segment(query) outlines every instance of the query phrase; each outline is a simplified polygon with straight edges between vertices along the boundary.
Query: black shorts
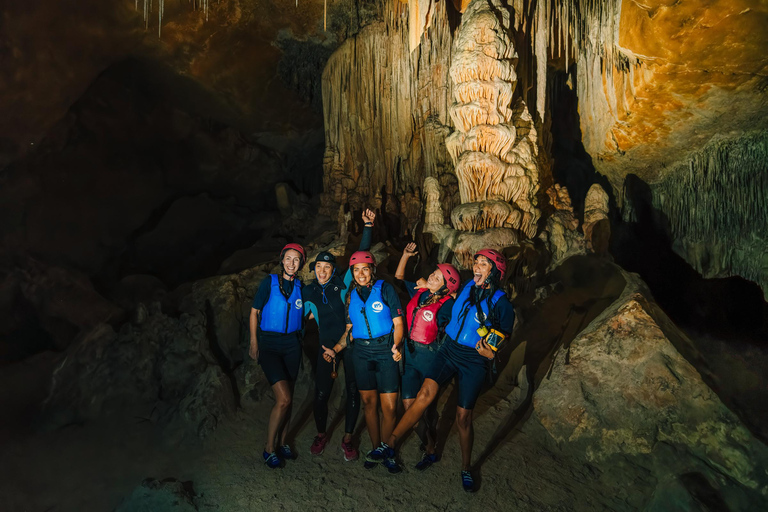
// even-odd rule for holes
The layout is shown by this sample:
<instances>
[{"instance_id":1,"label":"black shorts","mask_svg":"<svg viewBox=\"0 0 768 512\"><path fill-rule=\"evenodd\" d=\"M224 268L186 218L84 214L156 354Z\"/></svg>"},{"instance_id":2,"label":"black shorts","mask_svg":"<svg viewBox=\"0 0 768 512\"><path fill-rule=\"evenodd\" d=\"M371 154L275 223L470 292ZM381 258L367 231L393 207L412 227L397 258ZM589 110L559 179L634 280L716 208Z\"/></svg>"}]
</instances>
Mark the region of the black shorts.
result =
<instances>
[{"instance_id":1,"label":"black shorts","mask_svg":"<svg viewBox=\"0 0 768 512\"><path fill-rule=\"evenodd\" d=\"M424 381L425 377L431 368L438 350L438 343L424 344L413 341L414 352L411 352L407 347L404 351L405 359L405 371L402 378L401 393L401 399L415 399Z\"/></svg>"},{"instance_id":2,"label":"black shorts","mask_svg":"<svg viewBox=\"0 0 768 512\"><path fill-rule=\"evenodd\" d=\"M267 336L262 336L259 341L259 353L258 362L271 386L280 381L295 381L298 375L301 363L302 356L301 341L295 333L291 335L280 335L279 337Z\"/></svg>"},{"instance_id":3,"label":"black shorts","mask_svg":"<svg viewBox=\"0 0 768 512\"><path fill-rule=\"evenodd\" d=\"M487 376L488 360L479 354L475 348L461 345L446 335L445 340L435 356L434 362L425 377L436 381L438 385L442 386L450 380L454 375L458 375L458 398L457 405L465 409L473 409Z\"/></svg>"},{"instance_id":4,"label":"black shorts","mask_svg":"<svg viewBox=\"0 0 768 512\"><path fill-rule=\"evenodd\" d=\"M355 374L358 390L363 391L376 390L380 393L398 393L400 376L398 362L394 361L391 349L392 345L392 336L388 335L383 341L354 339L352 350Z\"/></svg>"}]
</instances>

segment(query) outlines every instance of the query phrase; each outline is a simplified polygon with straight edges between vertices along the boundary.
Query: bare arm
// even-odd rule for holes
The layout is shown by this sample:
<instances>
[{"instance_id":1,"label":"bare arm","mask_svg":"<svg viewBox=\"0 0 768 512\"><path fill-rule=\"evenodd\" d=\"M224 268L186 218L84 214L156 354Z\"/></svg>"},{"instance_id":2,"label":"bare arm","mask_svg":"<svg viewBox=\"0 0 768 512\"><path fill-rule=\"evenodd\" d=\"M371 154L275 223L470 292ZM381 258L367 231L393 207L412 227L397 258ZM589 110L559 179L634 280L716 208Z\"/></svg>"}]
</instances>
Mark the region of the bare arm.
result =
<instances>
[{"instance_id":1,"label":"bare arm","mask_svg":"<svg viewBox=\"0 0 768 512\"><path fill-rule=\"evenodd\" d=\"M418 253L416 250L416 244L412 242L405 247L397 268L395 275L396 279L404 280L405 276L405 271L407 263L410 258Z\"/></svg>"},{"instance_id":2,"label":"bare arm","mask_svg":"<svg viewBox=\"0 0 768 512\"><path fill-rule=\"evenodd\" d=\"M252 359L258 360L258 340L257 336L258 328L261 312L262 311L252 308L249 321L250 333L250 345L249 354Z\"/></svg>"},{"instance_id":3,"label":"bare arm","mask_svg":"<svg viewBox=\"0 0 768 512\"><path fill-rule=\"evenodd\" d=\"M402 357L402 354L400 350L403 341L404 329L403 317L397 317L393 319L394 329L393 335L394 343L392 348L393 358L395 361L399 361Z\"/></svg>"}]
</instances>

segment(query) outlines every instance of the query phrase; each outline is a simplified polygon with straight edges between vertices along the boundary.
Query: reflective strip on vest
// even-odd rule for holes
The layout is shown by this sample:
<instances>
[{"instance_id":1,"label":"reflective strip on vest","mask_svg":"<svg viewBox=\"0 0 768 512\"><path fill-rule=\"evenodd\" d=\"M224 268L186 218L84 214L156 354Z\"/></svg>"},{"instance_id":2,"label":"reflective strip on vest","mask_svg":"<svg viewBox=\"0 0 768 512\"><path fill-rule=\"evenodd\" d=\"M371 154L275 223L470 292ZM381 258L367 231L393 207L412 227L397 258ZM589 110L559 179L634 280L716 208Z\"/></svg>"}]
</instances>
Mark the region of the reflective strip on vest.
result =
<instances>
[{"instance_id":1,"label":"reflective strip on vest","mask_svg":"<svg viewBox=\"0 0 768 512\"><path fill-rule=\"evenodd\" d=\"M424 344L429 344L435 341L438 335L439 329L437 320L438 312L442 305L451 298L449 294L442 297L434 303L427 306L419 307L419 300L423 293L428 293L428 289L419 289L406 306L406 317L408 324L408 336L412 341Z\"/></svg>"},{"instance_id":2,"label":"reflective strip on vest","mask_svg":"<svg viewBox=\"0 0 768 512\"><path fill-rule=\"evenodd\" d=\"M384 303L381 290L384 282L380 280L373 285L367 301L364 303L360 297L356 287L351 294L349 309L349 315L352 326L352 336L356 339L374 339L391 333L394 325L391 317L390 308ZM367 328L370 327L370 334Z\"/></svg>"},{"instance_id":3,"label":"reflective strip on vest","mask_svg":"<svg viewBox=\"0 0 768 512\"><path fill-rule=\"evenodd\" d=\"M287 301L280 288L278 275L271 274L271 283L269 300L262 310L260 326L261 330L269 332L286 333L292 333L300 330L302 326L303 305L301 295L301 283L297 278L294 282L293 290Z\"/></svg>"},{"instance_id":4,"label":"reflective strip on vest","mask_svg":"<svg viewBox=\"0 0 768 512\"><path fill-rule=\"evenodd\" d=\"M474 284L474 281L469 281L462 290L455 302L452 309L452 315L451 320L446 327L445 333L461 345L475 347L482 337L475 331L482 325L477 314L477 308L469 303L469 299L471 288ZM490 327L488 320L489 313L487 300L480 301L480 308L485 318L484 325ZM501 297L505 295L502 291L498 290L491 299L492 307L496 304Z\"/></svg>"}]
</instances>

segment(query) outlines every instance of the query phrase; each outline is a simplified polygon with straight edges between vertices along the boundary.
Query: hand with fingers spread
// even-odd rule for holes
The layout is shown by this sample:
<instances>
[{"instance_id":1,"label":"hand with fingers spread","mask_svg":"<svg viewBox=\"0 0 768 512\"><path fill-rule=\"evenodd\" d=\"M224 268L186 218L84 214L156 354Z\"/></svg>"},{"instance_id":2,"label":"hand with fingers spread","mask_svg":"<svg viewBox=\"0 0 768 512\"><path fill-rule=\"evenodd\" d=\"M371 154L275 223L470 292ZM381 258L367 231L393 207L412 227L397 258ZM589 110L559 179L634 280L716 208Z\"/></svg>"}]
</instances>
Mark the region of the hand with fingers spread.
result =
<instances>
[{"instance_id":1,"label":"hand with fingers spread","mask_svg":"<svg viewBox=\"0 0 768 512\"><path fill-rule=\"evenodd\" d=\"M412 257L418 254L417 247L415 243L411 242L412 243L407 244L403 252L399 263L395 273L395 277L400 280L404 279L405 275L405 271L408 260Z\"/></svg>"}]
</instances>

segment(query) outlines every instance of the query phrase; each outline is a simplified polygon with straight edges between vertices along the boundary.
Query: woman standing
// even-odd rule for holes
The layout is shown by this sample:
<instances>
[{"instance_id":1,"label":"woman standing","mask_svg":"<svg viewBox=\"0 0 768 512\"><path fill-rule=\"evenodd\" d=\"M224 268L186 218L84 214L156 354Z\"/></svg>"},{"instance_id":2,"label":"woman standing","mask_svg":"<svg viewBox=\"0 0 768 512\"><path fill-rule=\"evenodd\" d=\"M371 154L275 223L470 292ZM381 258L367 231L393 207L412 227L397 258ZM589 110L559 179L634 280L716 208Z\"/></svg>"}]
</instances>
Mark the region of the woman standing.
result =
<instances>
[{"instance_id":1,"label":"woman standing","mask_svg":"<svg viewBox=\"0 0 768 512\"><path fill-rule=\"evenodd\" d=\"M401 386L401 396L405 410L409 409L414 402L427 374L433 363L438 347L437 339L441 329L445 327L450 320L454 300L453 296L459 288L460 278L458 270L451 264L438 264L436 270L425 280L421 279L416 283L404 280L407 261L416 254L416 243L409 243L403 252L395 277L404 282L411 298L406 308L407 331L406 335L405 368ZM425 453L415 467L419 471L425 470L438 460L435 451L437 414L433 403L425 412L423 418L425 427L424 440Z\"/></svg>"},{"instance_id":2,"label":"woman standing","mask_svg":"<svg viewBox=\"0 0 768 512\"><path fill-rule=\"evenodd\" d=\"M310 266L310 270L314 271L316 279L303 288L305 315L310 319L314 319L318 325L320 349L318 353L313 410L317 432L309 451L313 456L322 454L328 441L326 430L328 414L328 402L333 386L334 379L332 374L335 370L335 362L326 361L324 348L332 348L345 331L346 321L345 301L352 279L351 269L347 270L342 279L336 272L336 260L334 255L329 252L320 252ZM356 424L360 406L360 397L357 387L352 359L352 351L351 347L341 351L345 372L346 397L345 418L345 434L340 444L346 461L358 460L358 452L352 442L352 435ZM359 250L368 250L371 245L372 230L375 214L372 210L365 210L362 215L364 227Z\"/></svg>"},{"instance_id":3,"label":"woman standing","mask_svg":"<svg viewBox=\"0 0 768 512\"><path fill-rule=\"evenodd\" d=\"M462 459L461 481L464 490L474 493L475 487L470 465L473 439L472 422L472 412L488 372L489 362L495 355L494 343L500 338L508 337L514 325L514 309L499 286L506 270L506 260L499 252L489 249L484 249L474 254L473 279L464 285L453 306L451 319L447 326L444 342L437 354L414 403L410 407L387 440L387 444L391 446L419 421L422 414L437 396L438 389L454 376L458 376L458 393L456 423L458 427Z\"/></svg>"},{"instance_id":4,"label":"woman standing","mask_svg":"<svg viewBox=\"0 0 768 512\"><path fill-rule=\"evenodd\" d=\"M392 457L387 457L388 447L380 441L390 436L395 423L399 377L398 362L401 358L400 348L403 338L403 322L400 302L393 287L381 280L376 280L376 262L371 252L359 251L352 255L350 262L355 285L347 297L347 329L337 344L331 349L325 348L325 359L331 362L347 344L347 340L354 344L353 359L357 384L363 403L366 423L373 449L366 455L365 468L370 469L382 462L392 474L402 471ZM378 411L379 403L382 410L382 417L380 422Z\"/></svg>"},{"instance_id":5,"label":"woman standing","mask_svg":"<svg viewBox=\"0 0 768 512\"><path fill-rule=\"evenodd\" d=\"M302 283L296 276L306 260L306 255L302 245L290 243L281 250L281 272L269 275L262 281L254 298L250 318L250 357L259 362L275 395L275 402L269 418L267 437L263 455L266 465L272 469L279 467L282 460L294 459L295 455L286 441L291 411L293 388L298 373L302 355L301 348L301 335L303 324Z\"/></svg>"}]
</instances>

